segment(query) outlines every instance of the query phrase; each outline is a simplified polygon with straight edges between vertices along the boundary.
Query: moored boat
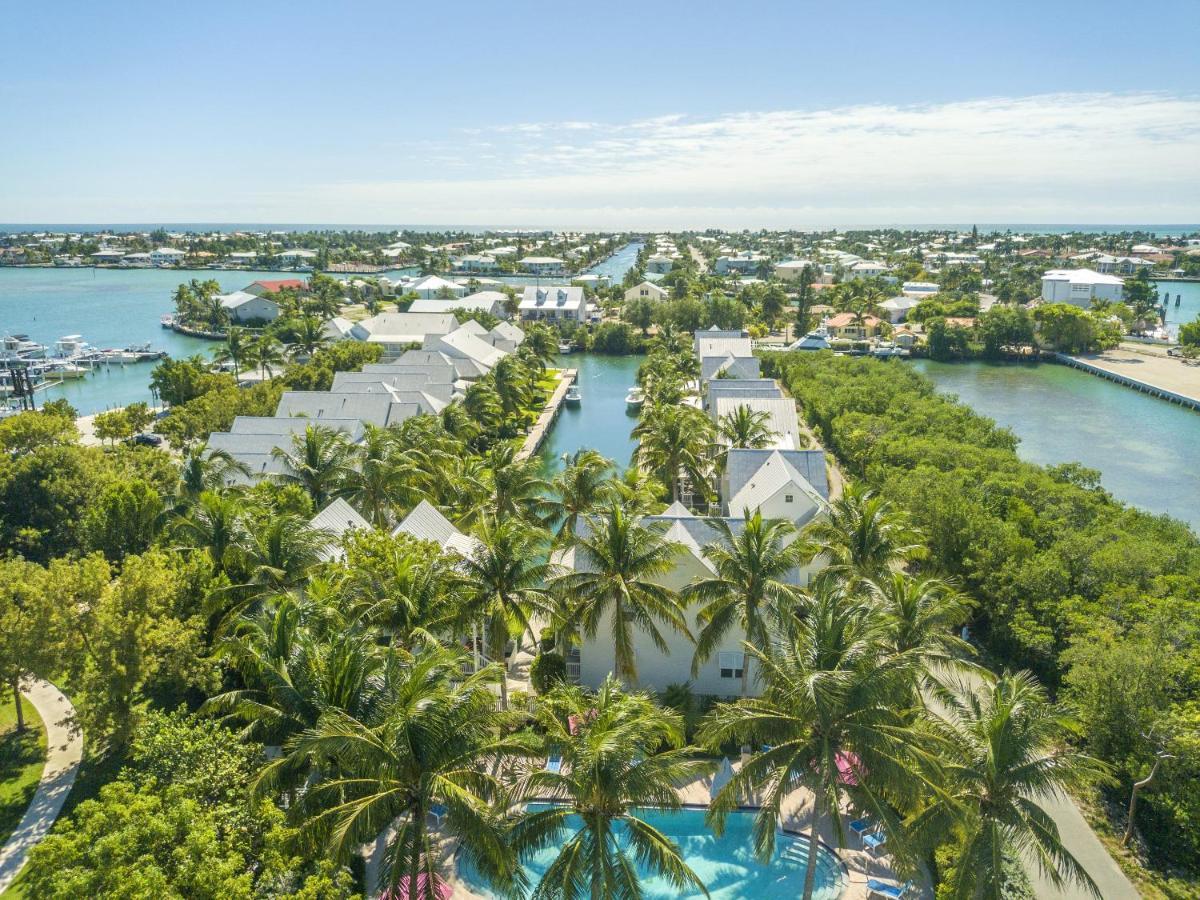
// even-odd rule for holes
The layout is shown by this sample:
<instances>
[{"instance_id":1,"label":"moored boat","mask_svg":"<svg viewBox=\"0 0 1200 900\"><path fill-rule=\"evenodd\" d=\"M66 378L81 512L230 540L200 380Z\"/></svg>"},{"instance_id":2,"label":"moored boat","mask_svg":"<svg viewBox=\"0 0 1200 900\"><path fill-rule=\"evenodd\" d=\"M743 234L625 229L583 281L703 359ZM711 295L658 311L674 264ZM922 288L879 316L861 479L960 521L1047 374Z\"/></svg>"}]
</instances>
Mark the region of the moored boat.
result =
<instances>
[{"instance_id":1,"label":"moored boat","mask_svg":"<svg viewBox=\"0 0 1200 900\"><path fill-rule=\"evenodd\" d=\"M641 387L636 385L631 387L626 396L625 401L628 408L635 409L640 409L643 405L645 401L645 394Z\"/></svg>"},{"instance_id":2,"label":"moored boat","mask_svg":"<svg viewBox=\"0 0 1200 900\"><path fill-rule=\"evenodd\" d=\"M580 405L582 401L582 396L578 385L573 383L568 389L564 398L566 404L575 406L576 405Z\"/></svg>"}]
</instances>

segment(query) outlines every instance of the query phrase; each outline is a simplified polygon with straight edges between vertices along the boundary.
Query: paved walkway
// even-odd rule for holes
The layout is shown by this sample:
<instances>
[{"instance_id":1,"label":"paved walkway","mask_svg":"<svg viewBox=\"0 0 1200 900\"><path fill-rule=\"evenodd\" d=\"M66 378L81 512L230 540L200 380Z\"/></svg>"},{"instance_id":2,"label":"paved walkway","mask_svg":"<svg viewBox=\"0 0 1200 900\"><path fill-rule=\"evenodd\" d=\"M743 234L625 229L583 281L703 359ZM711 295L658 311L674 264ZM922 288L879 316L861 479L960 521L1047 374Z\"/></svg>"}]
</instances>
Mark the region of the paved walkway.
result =
<instances>
[{"instance_id":1,"label":"paved walkway","mask_svg":"<svg viewBox=\"0 0 1200 900\"><path fill-rule=\"evenodd\" d=\"M20 873L32 848L38 844L54 823L74 783L82 755L83 745L82 734L68 727L67 722L74 719L75 709L68 699L52 684L46 681L35 680L27 682L21 693L35 707L45 726L47 741L47 758L40 783L25 815L0 852L0 893L6 890Z\"/></svg>"},{"instance_id":2,"label":"paved walkway","mask_svg":"<svg viewBox=\"0 0 1200 900\"><path fill-rule=\"evenodd\" d=\"M1136 900L1140 895L1096 836L1073 801L1067 796L1041 800L1041 806L1055 821L1064 845L1071 852L1097 884L1104 900ZM1036 897L1040 900L1094 900L1091 894L1078 886L1070 884L1061 889L1055 888L1048 878L1041 876L1035 862L1026 860L1026 868L1029 873Z\"/></svg>"}]
</instances>

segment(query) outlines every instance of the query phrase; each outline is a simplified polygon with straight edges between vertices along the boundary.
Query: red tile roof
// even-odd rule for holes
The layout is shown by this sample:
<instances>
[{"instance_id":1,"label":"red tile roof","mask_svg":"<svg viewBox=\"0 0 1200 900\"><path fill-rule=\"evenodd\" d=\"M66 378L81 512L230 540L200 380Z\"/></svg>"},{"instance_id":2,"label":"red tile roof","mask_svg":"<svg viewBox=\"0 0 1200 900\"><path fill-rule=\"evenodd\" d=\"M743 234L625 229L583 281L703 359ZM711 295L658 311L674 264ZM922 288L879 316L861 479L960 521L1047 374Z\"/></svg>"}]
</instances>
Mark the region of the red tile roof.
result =
<instances>
[{"instance_id":1,"label":"red tile roof","mask_svg":"<svg viewBox=\"0 0 1200 900\"><path fill-rule=\"evenodd\" d=\"M274 293L283 289L289 289L303 290L306 286L306 281L299 279L284 279L280 280L257 280L251 284L256 285L263 287L268 293Z\"/></svg>"},{"instance_id":2,"label":"red tile roof","mask_svg":"<svg viewBox=\"0 0 1200 900\"><path fill-rule=\"evenodd\" d=\"M853 313L844 312L830 318L826 323L828 327L839 328L858 324ZM866 315L861 325L868 328L873 327L879 324L881 320L871 315Z\"/></svg>"}]
</instances>

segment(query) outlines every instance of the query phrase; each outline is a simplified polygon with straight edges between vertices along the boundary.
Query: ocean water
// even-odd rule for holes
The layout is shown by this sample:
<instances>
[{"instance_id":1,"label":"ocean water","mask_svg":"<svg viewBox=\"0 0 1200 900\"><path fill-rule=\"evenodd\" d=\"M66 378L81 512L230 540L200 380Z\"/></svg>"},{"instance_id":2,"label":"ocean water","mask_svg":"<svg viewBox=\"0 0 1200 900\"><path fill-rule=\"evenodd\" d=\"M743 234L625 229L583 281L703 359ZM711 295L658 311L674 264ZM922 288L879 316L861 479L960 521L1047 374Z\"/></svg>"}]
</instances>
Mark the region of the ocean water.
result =
<instances>
[{"instance_id":1,"label":"ocean water","mask_svg":"<svg viewBox=\"0 0 1200 900\"><path fill-rule=\"evenodd\" d=\"M1168 330L1177 337L1178 327L1182 324L1196 320L1200 315L1200 282L1161 281L1156 284L1161 299L1164 293L1170 296L1166 304ZM1175 306L1178 299L1179 305Z\"/></svg>"}]
</instances>

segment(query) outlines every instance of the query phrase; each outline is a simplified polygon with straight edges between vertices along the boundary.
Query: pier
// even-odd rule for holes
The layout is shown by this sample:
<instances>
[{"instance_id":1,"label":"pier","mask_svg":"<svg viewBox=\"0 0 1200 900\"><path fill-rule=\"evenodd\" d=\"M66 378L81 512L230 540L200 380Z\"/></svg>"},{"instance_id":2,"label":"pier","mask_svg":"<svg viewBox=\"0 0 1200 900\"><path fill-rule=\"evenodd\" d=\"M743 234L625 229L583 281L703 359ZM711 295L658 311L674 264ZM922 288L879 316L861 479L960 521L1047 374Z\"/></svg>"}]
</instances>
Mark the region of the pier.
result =
<instances>
[{"instance_id":1,"label":"pier","mask_svg":"<svg viewBox=\"0 0 1200 900\"><path fill-rule=\"evenodd\" d=\"M1200 411L1200 368L1186 365L1176 358L1121 349L1116 349L1097 354L1077 355L1054 353L1054 359L1058 362L1080 369L1161 399Z\"/></svg>"},{"instance_id":2,"label":"pier","mask_svg":"<svg viewBox=\"0 0 1200 900\"><path fill-rule=\"evenodd\" d=\"M517 462L527 459L537 452L554 423L561 410L567 390L575 381L578 373L576 369L565 369L560 372L559 381L515 458Z\"/></svg>"}]
</instances>

